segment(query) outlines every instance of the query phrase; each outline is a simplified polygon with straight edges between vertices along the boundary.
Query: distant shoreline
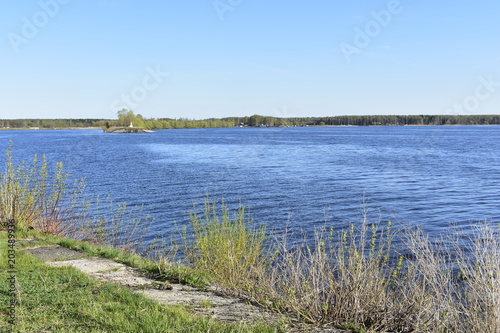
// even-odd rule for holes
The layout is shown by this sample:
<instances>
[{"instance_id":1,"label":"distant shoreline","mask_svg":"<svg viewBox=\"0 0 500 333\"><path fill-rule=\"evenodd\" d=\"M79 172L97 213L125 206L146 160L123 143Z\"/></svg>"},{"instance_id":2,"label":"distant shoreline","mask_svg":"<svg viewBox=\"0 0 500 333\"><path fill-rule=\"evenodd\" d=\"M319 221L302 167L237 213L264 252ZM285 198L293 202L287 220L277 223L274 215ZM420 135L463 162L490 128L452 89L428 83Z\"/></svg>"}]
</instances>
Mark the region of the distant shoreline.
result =
<instances>
[{"instance_id":1,"label":"distant shoreline","mask_svg":"<svg viewBox=\"0 0 500 333\"><path fill-rule=\"evenodd\" d=\"M432 124L427 125L425 124L414 124L410 125L316 125L294 126L247 126L239 127L241 126L227 127L211 127L207 128L203 127L181 128L170 128L173 129L196 129L231 128L303 128L338 127L342 128L347 127L447 127L470 126L500 126L500 124L444 124L440 125ZM62 128L0 128L0 131L47 131L70 130L103 130L103 127L64 127ZM154 129L157 130L163 130L161 129Z\"/></svg>"},{"instance_id":2,"label":"distant shoreline","mask_svg":"<svg viewBox=\"0 0 500 333\"><path fill-rule=\"evenodd\" d=\"M60 128L0 128L0 131L19 130L77 130L96 129L103 129L100 127L64 127Z\"/></svg>"},{"instance_id":3,"label":"distant shoreline","mask_svg":"<svg viewBox=\"0 0 500 333\"><path fill-rule=\"evenodd\" d=\"M0 119L0 129L104 129L127 126L131 124L135 127L139 127L149 130L195 128L222 128L245 127L295 127L318 126L437 126L462 125L500 125L500 114L476 115L364 115L348 115L313 117L282 117L266 116L255 114L251 116L216 118L201 119L197 120L185 118L147 118L140 115L135 115L132 111L124 110L119 112L119 119L92 119L88 118L72 119Z\"/></svg>"}]
</instances>

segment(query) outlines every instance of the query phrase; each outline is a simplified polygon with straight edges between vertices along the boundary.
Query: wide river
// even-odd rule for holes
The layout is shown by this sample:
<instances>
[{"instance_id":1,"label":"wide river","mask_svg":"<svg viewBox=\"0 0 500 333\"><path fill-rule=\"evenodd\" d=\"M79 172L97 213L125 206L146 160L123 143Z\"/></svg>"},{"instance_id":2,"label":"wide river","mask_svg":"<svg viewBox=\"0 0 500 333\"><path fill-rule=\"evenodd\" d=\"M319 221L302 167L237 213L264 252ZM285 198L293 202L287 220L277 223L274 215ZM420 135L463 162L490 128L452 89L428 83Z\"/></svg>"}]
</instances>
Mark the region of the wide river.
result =
<instances>
[{"instance_id":1,"label":"wide river","mask_svg":"<svg viewBox=\"0 0 500 333\"><path fill-rule=\"evenodd\" d=\"M151 134L105 134L100 130L0 131L0 147L4 152L9 140L13 140L15 158L30 161L34 154L45 155L51 164L62 160L66 171L76 178L86 177L88 194L109 195L116 202L131 205L144 205L144 212L153 215L156 223L151 233L168 235L174 224L183 225L189 221L188 213L194 203L201 209L206 196L225 200L230 207L236 207L239 202L250 207L253 219L279 230L286 225L312 233L313 229L326 223L337 228L361 221L363 206L372 221L392 221L421 226L433 237L448 229L450 224L467 225L475 221L500 222L500 126L450 126L446 127L326 127L304 128L245 128L161 130ZM3 166L6 157L2 153L0 160Z\"/></svg>"}]
</instances>

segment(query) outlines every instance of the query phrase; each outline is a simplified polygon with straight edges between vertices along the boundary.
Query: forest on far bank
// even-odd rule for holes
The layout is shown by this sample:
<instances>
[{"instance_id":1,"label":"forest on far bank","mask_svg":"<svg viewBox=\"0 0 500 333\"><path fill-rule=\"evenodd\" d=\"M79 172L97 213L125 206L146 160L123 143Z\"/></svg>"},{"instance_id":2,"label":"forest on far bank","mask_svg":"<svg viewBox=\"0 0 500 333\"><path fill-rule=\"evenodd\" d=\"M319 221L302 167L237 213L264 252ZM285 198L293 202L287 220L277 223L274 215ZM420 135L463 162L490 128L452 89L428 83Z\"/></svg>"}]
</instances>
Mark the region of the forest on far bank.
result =
<instances>
[{"instance_id":1,"label":"forest on far bank","mask_svg":"<svg viewBox=\"0 0 500 333\"><path fill-rule=\"evenodd\" d=\"M46 129L77 128L86 128L90 127L107 128L115 126L129 126L131 122L135 127L141 127L149 129L209 128L234 127L246 126L251 127L277 127L330 126L391 126L446 125L500 125L500 114L494 115L373 115L351 116L309 117L290 117L284 118L269 116L256 115L241 117L214 118L198 120L183 118L146 118L139 114L135 115L133 111L123 110L118 112L118 119L0 119L0 129L27 129L31 128Z\"/></svg>"}]
</instances>

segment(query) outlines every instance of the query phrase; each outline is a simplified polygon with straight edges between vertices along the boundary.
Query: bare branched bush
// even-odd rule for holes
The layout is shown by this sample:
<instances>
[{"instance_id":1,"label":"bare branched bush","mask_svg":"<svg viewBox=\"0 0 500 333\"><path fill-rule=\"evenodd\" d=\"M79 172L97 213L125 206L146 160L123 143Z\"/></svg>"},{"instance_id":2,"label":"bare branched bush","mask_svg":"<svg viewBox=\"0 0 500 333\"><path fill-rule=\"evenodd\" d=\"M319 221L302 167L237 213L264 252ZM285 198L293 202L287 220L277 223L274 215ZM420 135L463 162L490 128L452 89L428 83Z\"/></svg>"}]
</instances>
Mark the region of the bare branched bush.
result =
<instances>
[{"instance_id":1,"label":"bare branched bush","mask_svg":"<svg viewBox=\"0 0 500 333\"><path fill-rule=\"evenodd\" d=\"M143 252L149 248L146 245L152 224L155 220L143 212L143 206L130 208L125 204L118 205L113 202L109 196L104 200L98 199L86 201L86 213L85 218L81 220L76 231L72 235L74 238L81 239L100 245L113 247L122 249L129 252Z\"/></svg>"},{"instance_id":2,"label":"bare branched bush","mask_svg":"<svg viewBox=\"0 0 500 333\"><path fill-rule=\"evenodd\" d=\"M387 315L396 306L392 300L394 280L400 274L401 263L390 267L391 245L392 235L389 222L385 227L376 224L369 225L366 220L357 229L353 224L348 231L335 232L331 229L316 231L314 243L309 245L306 239L300 247L287 248L285 240L278 241L279 251L270 270L259 283L262 294L253 296L261 299L261 303L269 305L285 312L290 312L308 322L318 324L331 324L337 326L344 326L348 324L354 324L360 327L369 327L383 330L391 323Z\"/></svg>"},{"instance_id":3,"label":"bare branched bush","mask_svg":"<svg viewBox=\"0 0 500 333\"><path fill-rule=\"evenodd\" d=\"M12 141L6 151L5 173L0 173L0 219L13 219L17 223L26 227L32 227L41 231L57 235L66 235L71 232L75 222L82 218L84 211L83 207L79 205L83 197L84 187L83 181L77 181L72 184L68 183L68 174L63 171L62 163L57 163L52 175L49 172L45 155L40 162L36 154L30 166L23 161L16 166L13 161L12 146Z\"/></svg>"},{"instance_id":4,"label":"bare branched bush","mask_svg":"<svg viewBox=\"0 0 500 333\"><path fill-rule=\"evenodd\" d=\"M397 286L399 302L399 327L401 331L432 332L448 332L459 319L459 314L456 310L456 298L457 294L456 275L453 269L454 254L446 251L436 244L432 244L420 228L412 230L406 230L406 249L410 257L405 263L404 272L405 276L399 280Z\"/></svg>"},{"instance_id":5,"label":"bare branched bush","mask_svg":"<svg viewBox=\"0 0 500 333\"><path fill-rule=\"evenodd\" d=\"M460 315L460 320L456 328L465 332L500 332L500 240L498 231L486 223L478 224L473 235L468 237L466 241L467 245L457 247L458 257L459 277L461 290L457 304Z\"/></svg>"},{"instance_id":6,"label":"bare branched bush","mask_svg":"<svg viewBox=\"0 0 500 333\"><path fill-rule=\"evenodd\" d=\"M5 172L0 173L0 220L15 220L18 226L29 227L58 236L64 236L87 240L96 244L122 248L128 251L139 251L147 248L146 239L153 221L148 215L143 214L143 207L129 209L126 204L115 205L109 197L102 203L100 199L92 200L87 199L84 180L70 181L68 173L64 172L62 162L57 162L54 169L51 173L44 155L41 162L36 154L31 164L27 164L23 161L17 164L13 163L12 140L6 152Z\"/></svg>"}]
</instances>

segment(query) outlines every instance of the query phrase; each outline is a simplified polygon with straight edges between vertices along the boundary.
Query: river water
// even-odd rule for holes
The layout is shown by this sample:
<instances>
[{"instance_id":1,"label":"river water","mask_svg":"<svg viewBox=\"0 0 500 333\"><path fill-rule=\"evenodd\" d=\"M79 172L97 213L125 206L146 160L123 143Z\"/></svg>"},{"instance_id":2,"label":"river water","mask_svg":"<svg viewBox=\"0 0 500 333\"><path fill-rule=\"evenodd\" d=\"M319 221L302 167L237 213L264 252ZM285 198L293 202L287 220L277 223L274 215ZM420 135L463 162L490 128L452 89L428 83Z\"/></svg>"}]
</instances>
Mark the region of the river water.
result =
<instances>
[{"instance_id":1,"label":"river water","mask_svg":"<svg viewBox=\"0 0 500 333\"><path fill-rule=\"evenodd\" d=\"M126 202L129 206L144 205L144 211L156 218L152 234L169 234L174 224L181 225L189 222L188 213L195 204L201 209L206 196L224 200L233 209L240 202L249 207L254 220L280 230L286 226L311 234L314 228L326 224L337 227L362 221L362 209L367 209L371 221L394 221L423 227L432 237L442 233L452 224L463 226L475 221L500 222L500 126L430 126L426 127L332 127L193 129L161 130L151 134L106 134L99 130L0 131L0 147L4 150L12 138L15 159L31 160L33 154L46 155L50 165L62 160L66 171L76 178L86 177L87 193L103 196L109 194L115 202ZM5 156L0 156L0 163L4 164Z\"/></svg>"}]
</instances>

